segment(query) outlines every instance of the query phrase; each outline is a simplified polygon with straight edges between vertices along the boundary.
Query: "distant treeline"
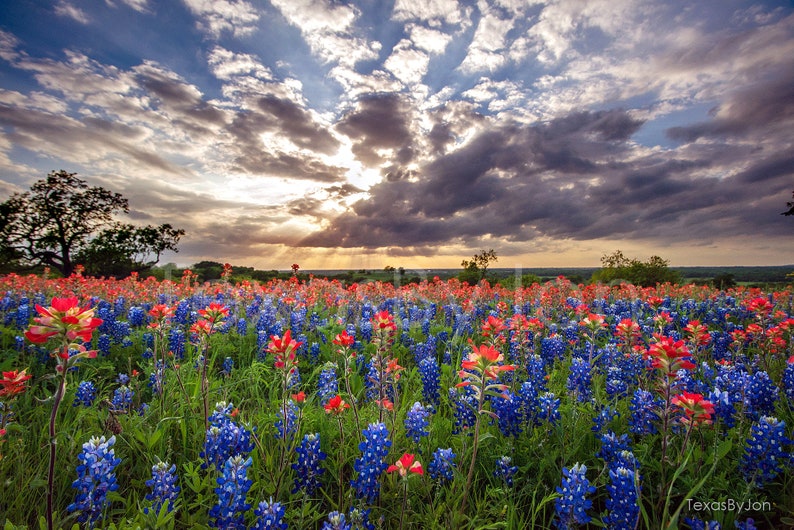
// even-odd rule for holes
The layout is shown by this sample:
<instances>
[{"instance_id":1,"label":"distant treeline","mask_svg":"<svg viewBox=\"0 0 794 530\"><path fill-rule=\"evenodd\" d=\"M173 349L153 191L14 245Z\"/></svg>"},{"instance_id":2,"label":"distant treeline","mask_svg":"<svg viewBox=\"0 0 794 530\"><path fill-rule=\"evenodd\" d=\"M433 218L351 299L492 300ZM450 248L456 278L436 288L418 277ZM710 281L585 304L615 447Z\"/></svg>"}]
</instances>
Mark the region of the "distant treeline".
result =
<instances>
[{"instance_id":1,"label":"distant treeline","mask_svg":"<svg viewBox=\"0 0 794 530\"><path fill-rule=\"evenodd\" d=\"M729 280L727 286L736 284L763 285L777 283L790 283L793 279L789 275L794 272L794 265L782 266L671 267L669 268L679 273L684 282L711 284L716 279ZM339 280L345 283L372 281L392 282L401 284L414 283L424 280L431 280L435 277L445 280L458 276L461 269L415 269L386 267L385 269L335 270L299 270L298 277L305 278L310 274ZM518 274L524 278L536 277L537 281L544 282L563 276L575 283L588 283L592 277L601 268L551 267L543 268L494 268L488 270L488 280L501 282L513 278ZM247 279L262 282L266 282L273 279L284 279L293 275L293 271L260 270L249 267L232 265L232 279L236 281ZM213 261L203 261L187 267L202 281L220 280L224 269L222 263ZM185 270L173 264L169 264L162 267L155 267L150 271L155 277L177 280Z\"/></svg>"}]
</instances>

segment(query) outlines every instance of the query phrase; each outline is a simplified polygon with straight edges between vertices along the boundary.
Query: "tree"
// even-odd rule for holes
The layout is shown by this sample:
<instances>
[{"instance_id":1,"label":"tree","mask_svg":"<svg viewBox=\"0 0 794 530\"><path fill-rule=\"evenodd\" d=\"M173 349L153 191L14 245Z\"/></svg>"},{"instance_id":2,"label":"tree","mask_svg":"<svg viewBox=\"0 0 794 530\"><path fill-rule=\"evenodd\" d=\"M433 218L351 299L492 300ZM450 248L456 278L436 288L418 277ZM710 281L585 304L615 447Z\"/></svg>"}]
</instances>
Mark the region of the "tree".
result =
<instances>
[{"instance_id":1,"label":"tree","mask_svg":"<svg viewBox=\"0 0 794 530\"><path fill-rule=\"evenodd\" d=\"M176 246L180 237L184 234L184 230L175 229L169 224L163 224L157 227L152 226L138 227L128 224L119 224L104 230L91 240L86 247L77 254L76 261L83 264L88 274L121 277L126 277L132 272L139 272L149 269L159 261L161 253L166 250L178 251Z\"/></svg>"},{"instance_id":2,"label":"tree","mask_svg":"<svg viewBox=\"0 0 794 530\"><path fill-rule=\"evenodd\" d=\"M648 261L643 262L635 258L627 258L622 251L618 250L601 258L602 269L593 274L591 281L605 283L616 283L623 281L645 287L650 287L662 283L678 283L681 279L679 273L670 269L667 261L658 256L652 256Z\"/></svg>"},{"instance_id":3,"label":"tree","mask_svg":"<svg viewBox=\"0 0 794 530\"><path fill-rule=\"evenodd\" d=\"M487 251L484 250L479 253L474 255L471 260L462 260L461 265L464 270L457 276L461 281L465 281L473 285L478 283L486 277L488 267L491 262L496 262L498 258L494 250L491 249Z\"/></svg>"},{"instance_id":4,"label":"tree","mask_svg":"<svg viewBox=\"0 0 794 530\"><path fill-rule=\"evenodd\" d=\"M789 209L785 212L781 212L783 213L780 215L790 216L794 216L794 201L793 201L785 203ZM792 192L792 197L794 200L794 192Z\"/></svg>"},{"instance_id":5,"label":"tree","mask_svg":"<svg viewBox=\"0 0 794 530\"><path fill-rule=\"evenodd\" d=\"M49 173L47 177L34 183L29 192L15 194L0 205L0 259L5 267L17 270L33 269L38 266L48 266L56 269L66 276L70 276L81 259L98 272L101 265L93 266L92 259L108 266L115 260L133 269L144 264L153 265L159 258L161 252L167 249L176 251L176 243L184 232L169 225L138 227L121 224L114 219L115 215L128 212L128 201L122 195L97 186L89 186L75 174L62 170Z\"/></svg>"}]
</instances>

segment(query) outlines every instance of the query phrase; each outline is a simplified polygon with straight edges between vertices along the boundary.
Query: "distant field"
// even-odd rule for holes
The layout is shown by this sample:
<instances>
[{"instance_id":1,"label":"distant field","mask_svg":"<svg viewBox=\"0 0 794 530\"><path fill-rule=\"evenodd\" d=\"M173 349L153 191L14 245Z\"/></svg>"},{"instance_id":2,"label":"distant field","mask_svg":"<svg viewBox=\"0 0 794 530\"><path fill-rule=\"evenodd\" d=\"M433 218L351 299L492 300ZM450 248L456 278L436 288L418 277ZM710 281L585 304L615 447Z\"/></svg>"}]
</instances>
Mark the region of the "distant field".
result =
<instances>
[{"instance_id":1,"label":"distant field","mask_svg":"<svg viewBox=\"0 0 794 530\"><path fill-rule=\"evenodd\" d=\"M674 270L680 272L685 281L709 280L720 275L731 274L736 282L747 283L764 283L785 282L789 280L786 275L794 272L794 264L783 266L737 266L715 267L670 267ZM546 268L523 268L519 269L520 274L533 274L539 276L542 280L552 279L562 275L572 279L587 281L598 268L580 268L548 267ZM393 279L396 273L382 270L373 270L367 269L358 271L342 270L304 270L300 272L329 277L348 275L352 274L370 279L387 280ZM403 277L407 280L417 277L421 279L431 279L436 276L442 279L447 279L455 276L460 272L460 268L444 269L410 269L406 268ZM488 270L497 278L504 278L515 275L517 271L515 268L493 268Z\"/></svg>"}]
</instances>

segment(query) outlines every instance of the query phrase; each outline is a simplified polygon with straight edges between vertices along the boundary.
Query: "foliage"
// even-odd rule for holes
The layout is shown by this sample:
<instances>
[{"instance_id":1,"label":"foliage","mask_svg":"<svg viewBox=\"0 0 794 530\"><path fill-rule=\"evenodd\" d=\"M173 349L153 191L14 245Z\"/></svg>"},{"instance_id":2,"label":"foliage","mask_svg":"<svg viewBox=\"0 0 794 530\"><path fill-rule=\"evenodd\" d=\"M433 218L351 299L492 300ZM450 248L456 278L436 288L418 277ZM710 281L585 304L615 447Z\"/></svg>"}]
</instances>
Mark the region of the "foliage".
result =
<instances>
[{"instance_id":1,"label":"foliage","mask_svg":"<svg viewBox=\"0 0 794 530\"><path fill-rule=\"evenodd\" d=\"M654 255L645 262L635 258L627 258L619 249L610 254L601 257L602 269L593 274L591 281L609 284L619 283L623 281L644 287L650 287L665 283L676 283L680 281L680 275L668 267L669 261Z\"/></svg>"},{"instance_id":2,"label":"foliage","mask_svg":"<svg viewBox=\"0 0 794 530\"><path fill-rule=\"evenodd\" d=\"M471 260L464 260L460 263L464 270L458 275L458 279L468 283L473 286L486 278L487 270L491 262L496 262L498 258L494 250L492 249L487 251L483 250L479 253L474 255Z\"/></svg>"},{"instance_id":3,"label":"foliage","mask_svg":"<svg viewBox=\"0 0 794 530\"><path fill-rule=\"evenodd\" d=\"M97 186L89 186L75 174L62 170L49 173L47 177L34 183L28 192L14 194L0 205L0 260L5 270L23 270L41 266L53 267L66 277L73 273L78 263L84 263L92 274L125 275L132 271L142 270L156 263L163 250L176 250L176 244L184 231L168 225L137 227L115 221L115 215L129 212L128 201L122 195Z\"/></svg>"},{"instance_id":4,"label":"foliage","mask_svg":"<svg viewBox=\"0 0 794 530\"><path fill-rule=\"evenodd\" d=\"M609 528L714 527L732 528L753 518L758 528L785 528L794 514L794 468L791 461L794 414L794 297L791 288L774 293L740 287L721 292L702 285L574 285L564 279L514 289L436 280L401 286L375 282L346 287L335 280L290 278L259 285L248 282L199 283L191 273L179 281L99 280L77 275L62 279L12 275L0 279L0 482L0 525L38 527L45 511L51 396L58 387L57 373L68 382L59 415L53 496L55 527L70 528L79 515L102 505L94 528L204 528L237 523L256 528L322 528L324 523L363 528L555 528L575 520ZM55 329L99 353L78 363L56 356L40 340L56 341ZM107 440L106 468L86 468L86 442ZM107 495L89 506L74 483L102 489ZM111 401L121 388L130 403L118 408ZM742 510L721 509L728 501ZM53 307L44 315L33 307ZM207 418L206 397L214 407Z\"/></svg>"}]
</instances>

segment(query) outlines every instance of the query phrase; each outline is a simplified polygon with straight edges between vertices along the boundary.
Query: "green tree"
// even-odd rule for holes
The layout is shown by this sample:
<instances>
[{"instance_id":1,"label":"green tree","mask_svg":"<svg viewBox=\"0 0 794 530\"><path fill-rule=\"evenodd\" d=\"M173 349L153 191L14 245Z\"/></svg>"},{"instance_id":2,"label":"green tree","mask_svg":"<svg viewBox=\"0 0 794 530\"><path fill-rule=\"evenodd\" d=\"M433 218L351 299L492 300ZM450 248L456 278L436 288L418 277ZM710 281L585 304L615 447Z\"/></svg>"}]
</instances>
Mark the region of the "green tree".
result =
<instances>
[{"instance_id":1,"label":"green tree","mask_svg":"<svg viewBox=\"0 0 794 530\"><path fill-rule=\"evenodd\" d=\"M464 260L460 263L464 270L458 276L459 280L467 282L472 285L477 284L486 277L487 270L491 262L496 262L498 258L494 250L491 249L487 251L483 250L479 253L474 255L471 260Z\"/></svg>"},{"instance_id":2,"label":"green tree","mask_svg":"<svg viewBox=\"0 0 794 530\"><path fill-rule=\"evenodd\" d=\"M169 225L138 227L120 224L114 219L115 215L128 212L128 201L122 195L97 186L89 186L75 174L61 170L49 173L47 177L33 184L29 192L15 194L0 205L0 257L5 268L16 270L30 270L39 266L49 266L67 276L73 273L80 256L84 259L98 259L106 263L117 258L128 266L154 264L164 249L176 250L176 243L184 231L173 228Z\"/></svg>"},{"instance_id":3,"label":"green tree","mask_svg":"<svg viewBox=\"0 0 794 530\"><path fill-rule=\"evenodd\" d=\"M111 228L105 229L90 241L86 247L77 254L76 261L83 264L88 275L126 277L132 272L141 272L149 269L158 262L163 251L167 250L178 251L176 246L180 237L184 234L183 230L174 229L170 224L164 224L156 227L152 226L138 227L128 224L117 224Z\"/></svg>"},{"instance_id":4,"label":"green tree","mask_svg":"<svg viewBox=\"0 0 794 530\"><path fill-rule=\"evenodd\" d=\"M654 255L648 261L643 262L635 258L628 258L618 249L611 254L604 255L601 259L602 269L593 274L591 281L596 282L612 284L622 281L645 287L649 287L664 283L679 283L681 278L679 273L669 268L669 261Z\"/></svg>"}]
</instances>

